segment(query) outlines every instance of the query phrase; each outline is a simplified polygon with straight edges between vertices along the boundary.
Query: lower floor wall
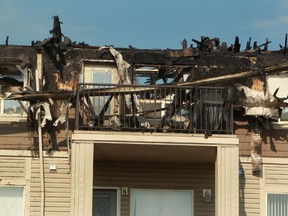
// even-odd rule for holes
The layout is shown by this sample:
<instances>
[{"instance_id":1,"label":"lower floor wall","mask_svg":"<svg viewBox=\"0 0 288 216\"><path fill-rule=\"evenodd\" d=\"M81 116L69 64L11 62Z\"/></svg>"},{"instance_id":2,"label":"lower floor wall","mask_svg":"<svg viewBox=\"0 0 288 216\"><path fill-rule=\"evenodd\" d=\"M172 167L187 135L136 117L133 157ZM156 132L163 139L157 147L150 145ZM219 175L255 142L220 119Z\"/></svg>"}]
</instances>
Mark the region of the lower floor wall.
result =
<instances>
[{"instance_id":1,"label":"lower floor wall","mask_svg":"<svg viewBox=\"0 0 288 216\"><path fill-rule=\"evenodd\" d=\"M21 208L25 216L38 216L41 212L41 186L40 163L39 157L35 156L32 156L30 151L6 150L0 150L0 187L10 189L14 187L23 188L23 204ZM44 208L45 216L64 215L70 215L71 197L71 180L70 167L67 152L58 152L53 155L48 155L43 151L44 159ZM1 216L1 209L0 214Z\"/></svg>"},{"instance_id":2,"label":"lower floor wall","mask_svg":"<svg viewBox=\"0 0 288 216\"><path fill-rule=\"evenodd\" d=\"M201 216L215 216L215 164L192 164L188 165L178 164L166 164L125 162L119 163L111 162L95 161L94 166L94 178L93 182L94 188L119 188L121 193L121 188L127 188L129 193L120 195L120 208L121 216L130 216L131 190L136 189L156 189L179 190L188 190L193 191L194 197L194 215ZM211 189L212 195L211 200L207 202L203 197L203 189Z\"/></svg>"},{"instance_id":3,"label":"lower floor wall","mask_svg":"<svg viewBox=\"0 0 288 216\"><path fill-rule=\"evenodd\" d=\"M119 192L120 208L121 216L130 216L131 202L131 191L134 189L161 189L170 190L193 191L194 211L194 215L204 216L215 215L215 163L199 164L172 164L120 162L94 161L93 176L93 184L94 188L117 188ZM240 166L244 169L239 174L239 186L240 216L267 216L267 196L271 194L283 194L287 196L288 201L288 159L280 158L263 158L262 172L256 174L252 172L251 158L247 157L240 157ZM6 150L0 150L0 189L17 187L23 188L23 210L25 216L36 216L40 215L41 207L41 187L40 162L38 157L33 157L29 151ZM71 176L69 160L66 152L58 152L53 155L47 156L44 151L44 174L45 196L45 216L60 215L71 215ZM203 194L203 189L211 189L212 195L210 201L205 201ZM123 189L128 189L126 193Z\"/></svg>"},{"instance_id":4,"label":"lower floor wall","mask_svg":"<svg viewBox=\"0 0 288 216\"><path fill-rule=\"evenodd\" d=\"M282 200L288 205L288 159L280 158L268 158L266 157L262 158L262 170L258 173L252 173L252 165L250 157L240 157L240 167L242 167L244 172L239 175L239 181L240 183L239 188L240 212L239 216L270 216L267 212L268 206L268 194L275 195L284 195L286 200L287 201ZM274 213L271 215L279 215L276 208ZM288 212L282 212L281 216L282 215L287 215Z\"/></svg>"},{"instance_id":5,"label":"lower floor wall","mask_svg":"<svg viewBox=\"0 0 288 216\"><path fill-rule=\"evenodd\" d=\"M240 162L239 185L239 215L242 216L260 216L260 181L259 176L257 176L253 175L252 170L252 165L251 160L252 159L248 160L248 157L246 161L242 161Z\"/></svg>"}]
</instances>

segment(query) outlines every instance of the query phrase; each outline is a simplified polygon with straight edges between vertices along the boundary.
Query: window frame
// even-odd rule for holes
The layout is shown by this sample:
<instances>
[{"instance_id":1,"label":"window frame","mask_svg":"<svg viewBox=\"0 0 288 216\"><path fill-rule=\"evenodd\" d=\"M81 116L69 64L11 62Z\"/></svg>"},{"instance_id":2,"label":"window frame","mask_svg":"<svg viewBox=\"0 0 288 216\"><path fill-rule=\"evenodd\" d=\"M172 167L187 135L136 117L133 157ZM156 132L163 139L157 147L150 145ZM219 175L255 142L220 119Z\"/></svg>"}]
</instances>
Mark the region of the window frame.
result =
<instances>
[{"instance_id":1,"label":"window frame","mask_svg":"<svg viewBox=\"0 0 288 216\"><path fill-rule=\"evenodd\" d=\"M25 119L26 121L27 116L27 112L26 114L24 110L23 113L25 114L16 113L10 114L4 113L5 105L6 100L4 98L0 98L0 121L6 121L4 120L11 121L17 121L17 122ZM28 108L28 102L24 101L25 104ZM20 102L19 105L21 108Z\"/></svg>"},{"instance_id":2,"label":"window frame","mask_svg":"<svg viewBox=\"0 0 288 216\"><path fill-rule=\"evenodd\" d=\"M117 216L121 216L121 189L118 187L105 187L93 186L93 190L95 189L102 190L100 189L107 190L116 190L116 214ZM92 199L93 201L93 196ZM93 207L93 202L92 205Z\"/></svg>"}]
</instances>

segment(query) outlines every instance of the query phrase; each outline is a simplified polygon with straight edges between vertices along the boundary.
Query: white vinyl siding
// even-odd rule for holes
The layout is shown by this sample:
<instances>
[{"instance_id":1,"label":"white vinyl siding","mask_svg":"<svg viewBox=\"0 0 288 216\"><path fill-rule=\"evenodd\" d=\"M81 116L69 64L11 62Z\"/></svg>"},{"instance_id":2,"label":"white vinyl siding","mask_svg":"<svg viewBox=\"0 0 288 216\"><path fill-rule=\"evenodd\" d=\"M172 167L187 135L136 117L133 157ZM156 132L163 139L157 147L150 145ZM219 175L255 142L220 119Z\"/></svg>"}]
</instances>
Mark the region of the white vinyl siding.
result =
<instances>
[{"instance_id":1,"label":"white vinyl siding","mask_svg":"<svg viewBox=\"0 0 288 216\"><path fill-rule=\"evenodd\" d=\"M131 216L173 216L177 215L186 216L193 216L193 191L184 191L162 190L132 190L131 214Z\"/></svg>"},{"instance_id":2,"label":"white vinyl siding","mask_svg":"<svg viewBox=\"0 0 288 216\"><path fill-rule=\"evenodd\" d=\"M70 168L69 161L67 157L53 157L46 158L45 156L44 161L44 167L45 201L45 216L51 216L57 215L66 216L70 215L71 195L71 181ZM37 158L32 159L31 170L32 179L31 180L31 186L30 197L31 201L30 216L38 216L41 211L41 181L39 159ZM57 170L50 172L50 164L57 164Z\"/></svg>"},{"instance_id":3,"label":"white vinyl siding","mask_svg":"<svg viewBox=\"0 0 288 216\"><path fill-rule=\"evenodd\" d=\"M23 187L0 187L0 215L7 216L22 216L24 215L23 200Z\"/></svg>"}]
</instances>

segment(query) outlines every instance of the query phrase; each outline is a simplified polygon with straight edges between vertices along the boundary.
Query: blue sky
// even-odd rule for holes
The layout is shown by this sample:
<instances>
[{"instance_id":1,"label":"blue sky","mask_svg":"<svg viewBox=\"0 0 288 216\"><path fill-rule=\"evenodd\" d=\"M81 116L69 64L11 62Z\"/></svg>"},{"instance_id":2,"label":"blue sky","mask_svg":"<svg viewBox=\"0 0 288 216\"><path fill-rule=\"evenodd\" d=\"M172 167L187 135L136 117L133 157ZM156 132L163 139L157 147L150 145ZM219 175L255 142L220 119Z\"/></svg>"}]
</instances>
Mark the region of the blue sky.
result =
<instances>
[{"instance_id":1,"label":"blue sky","mask_svg":"<svg viewBox=\"0 0 288 216\"><path fill-rule=\"evenodd\" d=\"M61 31L73 41L82 42L97 46L110 45L117 47L127 47L131 45L138 48L161 49L172 48L181 48L180 41L186 37L189 45L192 39L199 39L201 35L220 38L221 42L225 41L229 44L233 43L236 35L240 37L241 49L245 49L247 39L252 36L252 41L258 41L258 45L265 42L266 36L273 43L268 47L273 50L278 49L280 44L284 43L285 34L288 33L288 0L282 0L251 0L243 0L239 1L231 0L206 1L184 0L90 0L83 1L68 0L0 0L0 44L4 44L6 36L9 35L9 44L28 45L34 40L42 40L50 36L49 31L52 27L53 22L52 17L57 14L63 23Z\"/></svg>"}]
</instances>

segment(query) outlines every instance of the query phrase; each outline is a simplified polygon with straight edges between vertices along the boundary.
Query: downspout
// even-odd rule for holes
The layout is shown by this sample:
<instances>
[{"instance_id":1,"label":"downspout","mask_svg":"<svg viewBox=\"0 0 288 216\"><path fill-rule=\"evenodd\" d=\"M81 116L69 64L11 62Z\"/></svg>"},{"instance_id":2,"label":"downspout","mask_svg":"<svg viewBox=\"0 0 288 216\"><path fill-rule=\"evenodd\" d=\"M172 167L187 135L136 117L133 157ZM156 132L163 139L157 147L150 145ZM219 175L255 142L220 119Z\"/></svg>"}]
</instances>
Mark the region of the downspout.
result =
<instances>
[{"instance_id":1,"label":"downspout","mask_svg":"<svg viewBox=\"0 0 288 216\"><path fill-rule=\"evenodd\" d=\"M41 194L41 198L40 215L43 216L44 216L45 208L45 193L44 174L44 169L43 150L42 136L41 119L41 107L39 107L38 114L38 134L39 150L40 176ZM37 50L37 67L35 75L36 81L36 91L38 92L42 90L42 85L41 87L42 79L42 54L41 50Z\"/></svg>"}]
</instances>

